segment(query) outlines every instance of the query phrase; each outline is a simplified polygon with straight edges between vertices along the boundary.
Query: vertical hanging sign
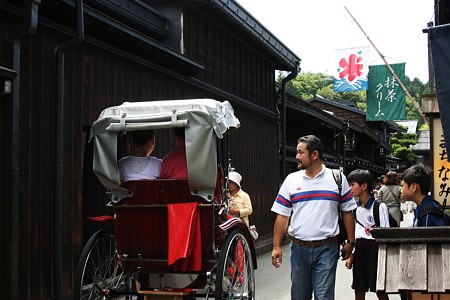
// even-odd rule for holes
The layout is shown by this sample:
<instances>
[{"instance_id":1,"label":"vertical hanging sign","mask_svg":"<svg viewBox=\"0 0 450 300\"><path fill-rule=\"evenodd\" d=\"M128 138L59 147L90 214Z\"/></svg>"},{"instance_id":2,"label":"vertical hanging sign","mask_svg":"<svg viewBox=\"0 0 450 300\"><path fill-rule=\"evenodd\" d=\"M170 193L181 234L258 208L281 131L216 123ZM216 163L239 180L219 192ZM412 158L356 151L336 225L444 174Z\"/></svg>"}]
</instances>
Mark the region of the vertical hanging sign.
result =
<instances>
[{"instance_id":1,"label":"vertical hanging sign","mask_svg":"<svg viewBox=\"0 0 450 300\"><path fill-rule=\"evenodd\" d=\"M428 33L432 59L434 70L436 89L436 93L438 101L441 121L447 143L450 141L450 80L449 82L450 74L450 24L446 24L440 26L430 27ZM447 144L447 150L450 151L450 144Z\"/></svg>"},{"instance_id":2,"label":"vertical hanging sign","mask_svg":"<svg viewBox=\"0 0 450 300\"><path fill-rule=\"evenodd\" d=\"M433 141L432 143L433 147L432 151L433 163L433 176L434 180L433 193L434 198L442 204L445 199L449 204L450 184L450 163L448 160L448 155L447 150L445 145L445 141L442 124L440 118L433 118Z\"/></svg>"},{"instance_id":3,"label":"vertical hanging sign","mask_svg":"<svg viewBox=\"0 0 450 300\"><path fill-rule=\"evenodd\" d=\"M367 93L367 114L366 121L372 121L401 120L405 118L405 93L398 82L390 71L386 65L369 66L369 87ZM392 64L391 67L397 75L399 79L403 82L405 77L405 63L399 64Z\"/></svg>"},{"instance_id":4,"label":"vertical hanging sign","mask_svg":"<svg viewBox=\"0 0 450 300\"><path fill-rule=\"evenodd\" d=\"M364 47L341 49L336 50L336 71L334 77L334 86L333 90L336 92L342 92L367 90L368 84L368 72L369 46Z\"/></svg>"}]
</instances>

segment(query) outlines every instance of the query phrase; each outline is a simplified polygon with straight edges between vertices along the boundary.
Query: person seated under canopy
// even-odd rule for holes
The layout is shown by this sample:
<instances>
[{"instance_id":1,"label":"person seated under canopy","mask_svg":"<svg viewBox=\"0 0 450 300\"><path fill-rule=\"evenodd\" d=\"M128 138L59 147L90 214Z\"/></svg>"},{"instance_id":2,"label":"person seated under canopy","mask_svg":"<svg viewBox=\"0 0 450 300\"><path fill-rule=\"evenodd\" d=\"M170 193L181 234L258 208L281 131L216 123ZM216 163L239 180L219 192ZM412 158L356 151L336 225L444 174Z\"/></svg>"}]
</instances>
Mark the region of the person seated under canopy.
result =
<instances>
[{"instance_id":1,"label":"person seated under canopy","mask_svg":"<svg viewBox=\"0 0 450 300\"><path fill-rule=\"evenodd\" d=\"M163 158L161 167L160 178L163 179L187 179L188 177L187 161L186 157L185 136L185 128L174 128L175 140L177 147Z\"/></svg>"},{"instance_id":2,"label":"person seated under canopy","mask_svg":"<svg viewBox=\"0 0 450 300\"><path fill-rule=\"evenodd\" d=\"M133 180L152 180L160 178L160 173L162 160L150 155L153 151L155 147L155 138L153 130L146 130L144 131L136 131L132 133L133 144L135 148L133 154L122 158L119 162L119 173L121 182Z\"/></svg>"}]
</instances>

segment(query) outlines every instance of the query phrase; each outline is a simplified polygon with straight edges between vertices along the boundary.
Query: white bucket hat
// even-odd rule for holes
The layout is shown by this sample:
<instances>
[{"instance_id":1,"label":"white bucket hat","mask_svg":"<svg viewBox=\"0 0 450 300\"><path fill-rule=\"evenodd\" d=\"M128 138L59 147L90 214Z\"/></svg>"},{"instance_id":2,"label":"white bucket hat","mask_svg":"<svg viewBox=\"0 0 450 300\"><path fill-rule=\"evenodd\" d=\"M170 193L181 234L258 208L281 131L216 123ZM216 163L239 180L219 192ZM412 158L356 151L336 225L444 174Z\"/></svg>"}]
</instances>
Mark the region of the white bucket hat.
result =
<instances>
[{"instance_id":1,"label":"white bucket hat","mask_svg":"<svg viewBox=\"0 0 450 300\"><path fill-rule=\"evenodd\" d=\"M238 185L240 189L241 186L240 183L242 179L242 176L238 173L234 171L230 171L228 175L228 179L232 181Z\"/></svg>"}]
</instances>

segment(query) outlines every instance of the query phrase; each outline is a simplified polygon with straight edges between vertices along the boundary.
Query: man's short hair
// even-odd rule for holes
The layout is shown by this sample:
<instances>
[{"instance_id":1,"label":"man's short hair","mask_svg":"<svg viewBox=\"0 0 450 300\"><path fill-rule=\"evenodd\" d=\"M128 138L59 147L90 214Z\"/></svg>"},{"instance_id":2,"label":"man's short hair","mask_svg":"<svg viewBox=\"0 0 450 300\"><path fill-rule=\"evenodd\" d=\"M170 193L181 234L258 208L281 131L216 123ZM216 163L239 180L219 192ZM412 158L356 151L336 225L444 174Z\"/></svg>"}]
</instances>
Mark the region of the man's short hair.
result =
<instances>
[{"instance_id":1,"label":"man's short hair","mask_svg":"<svg viewBox=\"0 0 450 300\"><path fill-rule=\"evenodd\" d=\"M367 185L367 189L370 193L373 189L373 178L369 171L361 169L358 169L351 172L350 173L347 177L347 179L349 183L356 182L360 185L364 184L365 182Z\"/></svg>"},{"instance_id":2,"label":"man's short hair","mask_svg":"<svg viewBox=\"0 0 450 300\"><path fill-rule=\"evenodd\" d=\"M320 160L322 161L323 159L323 151L324 153L322 141L314 135L308 135L301 137L298 139L298 143L304 143L306 144L306 148L310 154L314 151L318 150Z\"/></svg>"},{"instance_id":3,"label":"man's short hair","mask_svg":"<svg viewBox=\"0 0 450 300\"><path fill-rule=\"evenodd\" d=\"M403 174L403 182L408 183L406 184L411 185L414 183L418 184L421 190L422 194L427 195L430 190L432 179L432 173L430 167L422 164L418 164L412 166L406 170Z\"/></svg>"}]
</instances>

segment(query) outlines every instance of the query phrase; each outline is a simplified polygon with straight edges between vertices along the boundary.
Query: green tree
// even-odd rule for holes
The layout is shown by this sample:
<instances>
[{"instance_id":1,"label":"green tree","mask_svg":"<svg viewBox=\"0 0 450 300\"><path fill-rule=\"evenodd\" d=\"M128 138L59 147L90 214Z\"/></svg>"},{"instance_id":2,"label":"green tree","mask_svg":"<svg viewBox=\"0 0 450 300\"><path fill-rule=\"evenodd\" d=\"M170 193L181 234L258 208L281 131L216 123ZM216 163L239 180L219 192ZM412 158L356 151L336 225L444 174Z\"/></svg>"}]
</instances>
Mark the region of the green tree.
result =
<instances>
[{"instance_id":1,"label":"green tree","mask_svg":"<svg viewBox=\"0 0 450 300\"><path fill-rule=\"evenodd\" d=\"M286 90L291 93L303 100L307 100L312 98L324 85L332 83L332 76L328 76L321 73L315 73L308 72L304 73L301 73L294 79L289 82L286 87ZM281 82L279 76L279 82Z\"/></svg>"},{"instance_id":2,"label":"green tree","mask_svg":"<svg viewBox=\"0 0 450 300\"><path fill-rule=\"evenodd\" d=\"M417 137L415 133L406 133L399 131L391 135L391 140L392 154L393 156L401 159L401 160L409 162L409 165L413 163L416 157L415 153L413 153L411 146L417 144Z\"/></svg>"},{"instance_id":3,"label":"green tree","mask_svg":"<svg viewBox=\"0 0 450 300\"><path fill-rule=\"evenodd\" d=\"M419 130L430 130L430 126L429 125L424 123L424 124L420 126Z\"/></svg>"},{"instance_id":4,"label":"green tree","mask_svg":"<svg viewBox=\"0 0 450 300\"><path fill-rule=\"evenodd\" d=\"M411 81L409 77L406 75L404 84L406 88L414 99L418 102L421 107L422 102L421 98L422 94L430 93L431 89L429 88L428 84L421 82L419 78L415 78ZM406 99L406 111L405 118L408 120L419 120L419 126L421 126L425 123L423 119L420 115L413 103L407 96Z\"/></svg>"},{"instance_id":5,"label":"green tree","mask_svg":"<svg viewBox=\"0 0 450 300\"><path fill-rule=\"evenodd\" d=\"M333 91L333 76L320 73L304 72L306 73L301 73L294 79L287 83L286 90L303 100L311 99L316 94L330 100L343 103L348 102L354 102L359 109L366 111L367 107L366 98L366 91L348 92L343 92L337 93ZM430 89L427 84L423 83L417 78L411 79L406 75L404 85L417 102L421 105L421 95L423 94L430 93ZM405 118L408 120L418 120L421 127L424 123L423 119L412 102L407 96L406 99L406 109ZM281 81L287 74L280 73L277 80L281 83Z\"/></svg>"},{"instance_id":6,"label":"green tree","mask_svg":"<svg viewBox=\"0 0 450 300\"><path fill-rule=\"evenodd\" d=\"M365 91L355 92L349 92L337 93L333 91L333 76L320 73L304 72L306 73L301 73L294 79L289 82L286 87L287 91L295 95L303 100L308 100L312 98L316 95L319 95L327 99L339 102L350 102L361 103L365 102L366 95ZM283 76L278 76L278 83L285 77Z\"/></svg>"},{"instance_id":7,"label":"green tree","mask_svg":"<svg viewBox=\"0 0 450 300\"><path fill-rule=\"evenodd\" d=\"M342 103L351 102L355 103L359 108L359 104L364 103L366 103L366 91L346 92L340 92L338 93L333 91L333 81L331 81L331 83L321 88L317 93L318 94L323 97L327 99ZM367 106L363 105L364 109Z\"/></svg>"}]
</instances>

